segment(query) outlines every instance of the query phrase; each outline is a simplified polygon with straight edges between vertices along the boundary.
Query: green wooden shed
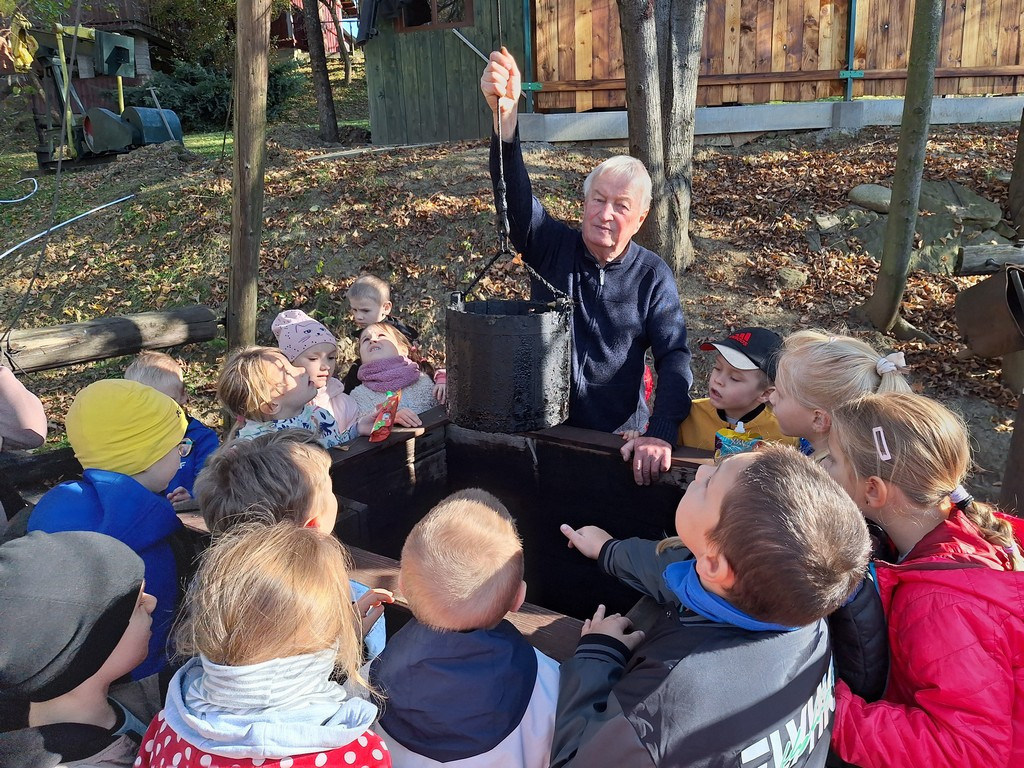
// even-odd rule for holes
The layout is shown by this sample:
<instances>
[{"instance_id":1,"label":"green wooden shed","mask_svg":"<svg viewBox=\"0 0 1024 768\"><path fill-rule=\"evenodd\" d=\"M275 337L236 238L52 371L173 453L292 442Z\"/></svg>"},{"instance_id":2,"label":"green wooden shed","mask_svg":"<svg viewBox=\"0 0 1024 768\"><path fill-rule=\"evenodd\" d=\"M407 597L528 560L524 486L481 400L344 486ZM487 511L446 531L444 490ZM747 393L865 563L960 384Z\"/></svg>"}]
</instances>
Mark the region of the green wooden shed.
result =
<instances>
[{"instance_id":1,"label":"green wooden shed","mask_svg":"<svg viewBox=\"0 0 1024 768\"><path fill-rule=\"evenodd\" d=\"M362 0L375 8L361 8L360 39L366 38L364 45L372 140L374 144L413 144L482 138L491 135L491 114L480 93L479 82L485 63L456 33L460 33L485 56L498 46L497 2L501 3L501 21L503 42L525 71L529 71L524 56L524 0L410 0L401 3L388 0Z\"/></svg>"}]
</instances>

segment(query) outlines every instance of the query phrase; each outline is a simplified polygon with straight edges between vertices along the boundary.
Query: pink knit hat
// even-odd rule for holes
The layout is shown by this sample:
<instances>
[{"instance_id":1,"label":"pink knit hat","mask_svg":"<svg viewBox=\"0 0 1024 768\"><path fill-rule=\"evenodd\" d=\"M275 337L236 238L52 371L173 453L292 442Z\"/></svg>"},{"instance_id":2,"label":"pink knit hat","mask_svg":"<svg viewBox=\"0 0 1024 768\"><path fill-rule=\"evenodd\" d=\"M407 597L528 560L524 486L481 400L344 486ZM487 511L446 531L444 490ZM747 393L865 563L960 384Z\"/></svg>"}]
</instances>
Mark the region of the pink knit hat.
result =
<instances>
[{"instance_id":1,"label":"pink knit hat","mask_svg":"<svg viewBox=\"0 0 1024 768\"><path fill-rule=\"evenodd\" d=\"M326 343L337 344L337 340L323 324L313 319L301 310L288 310L280 313L272 323L272 330L278 342L278 346L290 361L294 361L297 357L310 347L317 344Z\"/></svg>"}]
</instances>

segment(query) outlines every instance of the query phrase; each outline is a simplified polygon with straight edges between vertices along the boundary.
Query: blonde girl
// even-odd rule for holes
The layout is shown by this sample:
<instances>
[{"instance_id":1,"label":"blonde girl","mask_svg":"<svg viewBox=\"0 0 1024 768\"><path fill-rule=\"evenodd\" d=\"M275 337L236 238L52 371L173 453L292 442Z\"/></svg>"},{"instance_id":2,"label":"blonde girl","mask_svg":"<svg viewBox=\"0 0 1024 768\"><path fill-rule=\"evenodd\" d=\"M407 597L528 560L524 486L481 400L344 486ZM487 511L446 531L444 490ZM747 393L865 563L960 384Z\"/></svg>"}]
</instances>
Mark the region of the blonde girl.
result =
<instances>
[{"instance_id":1,"label":"blonde girl","mask_svg":"<svg viewBox=\"0 0 1024 768\"><path fill-rule=\"evenodd\" d=\"M313 433L323 447L330 448L349 442L358 435L368 435L372 426L372 418L360 419L346 429L340 429L332 415L311 402L317 394L317 385L304 368L292 364L280 349L255 346L236 351L227 360L218 380L217 391L219 400L237 419L230 437L245 439L287 428L305 429Z\"/></svg>"},{"instance_id":2,"label":"blonde girl","mask_svg":"<svg viewBox=\"0 0 1024 768\"><path fill-rule=\"evenodd\" d=\"M865 393L909 392L910 388L902 373L906 368L902 352L882 356L867 343L853 337L827 334L821 331L804 330L793 333L785 339L782 352L778 362L774 390L770 397L771 405L782 432L787 435L802 438L805 452L811 452L814 459L820 462L827 456L827 441L833 409Z\"/></svg>"},{"instance_id":3,"label":"blonde girl","mask_svg":"<svg viewBox=\"0 0 1024 768\"><path fill-rule=\"evenodd\" d=\"M195 656L172 677L163 711L151 722L135 765L139 768L215 768L238 765L272 768L319 768L354 765L381 768L392 765L383 741L369 729L378 715L375 704L350 696L336 678L366 685L358 671L361 658L357 616L351 604L346 555L337 539L284 521L271 526L254 524L240 526L221 536L205 555L187 597L185 610L176 635L178 651Z\"/></svg>"},{"instance_id":4,"label":"blonde girl","mask_svg":"<svg viewBox=\"0 0 1024 768\"><path fill-rule=\"evenodd\" d=\"M872 704L852 694L843 681L836 684L837 705L833 747L842 759L864 768L914 766L977 768L1024 765L1024 575L1019 546L1010 520L963 496L961 484L970 466L969 434L962 420L933 400L906 392L862 396L835 409L828 439L831 455L826 467L868 517L887 533L898 552L897 563L875 562L876 580L886 618L890 655L890 673L883 699Z\"/></svg>"},{"instance_id":5,"label":"blonde girl","mask_svg":"<svg viewBox=\"0 0 1024 768\"><path fill-rule=\"evenodd\" d=\"M369 325L360 333L359 340L360 365L358 375L361 384L352 390L351 395L356 400L361 414L372 414L385 400L388 392L401 391L401 407L395 421L404 426L417 426L421 422L416 415L437 406L438 402L433 395L434 384L428 375L422 371L418 362L410 358L412 347L407 338L390 323L374 323Z\"/></svg>"}]
</instances>

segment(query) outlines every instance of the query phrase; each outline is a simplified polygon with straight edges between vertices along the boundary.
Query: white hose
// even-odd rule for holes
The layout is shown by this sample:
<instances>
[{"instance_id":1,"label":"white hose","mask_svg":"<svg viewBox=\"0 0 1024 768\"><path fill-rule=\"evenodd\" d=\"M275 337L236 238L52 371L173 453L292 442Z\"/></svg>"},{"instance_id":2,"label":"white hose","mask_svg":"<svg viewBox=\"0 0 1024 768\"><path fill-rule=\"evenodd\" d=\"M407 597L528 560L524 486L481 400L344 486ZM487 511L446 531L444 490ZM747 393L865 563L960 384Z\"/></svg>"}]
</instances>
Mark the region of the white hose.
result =
<instances>
[{"instance_id":1,"label":"white hose","mask_svg":"<svg viewBox=\"0 0 1024 768\"><path fill-rule=\"evenodd\" d=\"M128 200L134 198L136 194L130 194L94 208L58 224L19 243L0 254L0 261L22 247L52 232L87 216L104 209Z\"/></svg>"},{"instance_id":2,"label":"white hose","mask_svg":"<svg viewBox=\"0 0 1024 768\"><path fill-rule=\"evenodd\" d=\"M10 204L23 202L28 199L37 192L39 187L37 179L33 178L23 178L16 182L16 184L27 183L31 183L35 186L32 191L20 198L8 200L4 199L0 199L0 204Z\"/></svg>"}]
</instances>

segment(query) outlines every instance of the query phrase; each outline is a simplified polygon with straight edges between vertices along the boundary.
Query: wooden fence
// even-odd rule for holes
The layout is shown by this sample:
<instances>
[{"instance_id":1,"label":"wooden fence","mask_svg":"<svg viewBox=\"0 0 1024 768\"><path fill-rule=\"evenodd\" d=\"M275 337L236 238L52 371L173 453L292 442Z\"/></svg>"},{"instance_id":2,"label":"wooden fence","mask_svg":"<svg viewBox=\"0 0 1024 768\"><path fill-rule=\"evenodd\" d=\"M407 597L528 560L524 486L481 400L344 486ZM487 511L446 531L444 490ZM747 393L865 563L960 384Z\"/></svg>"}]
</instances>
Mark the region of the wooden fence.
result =
<instances>
[{"instance_id":1,"label":"wooden fence","mask_svg":"<svg viewBox=\"0 0 1024 768\"><path fill-rule=\"evenodd\" d=\"M757 104L772 101L807 101L843 95L845 86L839 71L851 69L847 60L850 2L856 2L853 69L864 74L854 80L853 96L903 96L912 22L913 0L709 0L702 54L698 96L699 105ZM584 111L625 106L623 57L616 0L535 0L534 33L537 78L544 86L536 96L539 111ZM1011 94L1024 92L1024 38L1021 34L1024 0L945 0L936 89L937 94Z\"/></svg>"}]
</instances>

